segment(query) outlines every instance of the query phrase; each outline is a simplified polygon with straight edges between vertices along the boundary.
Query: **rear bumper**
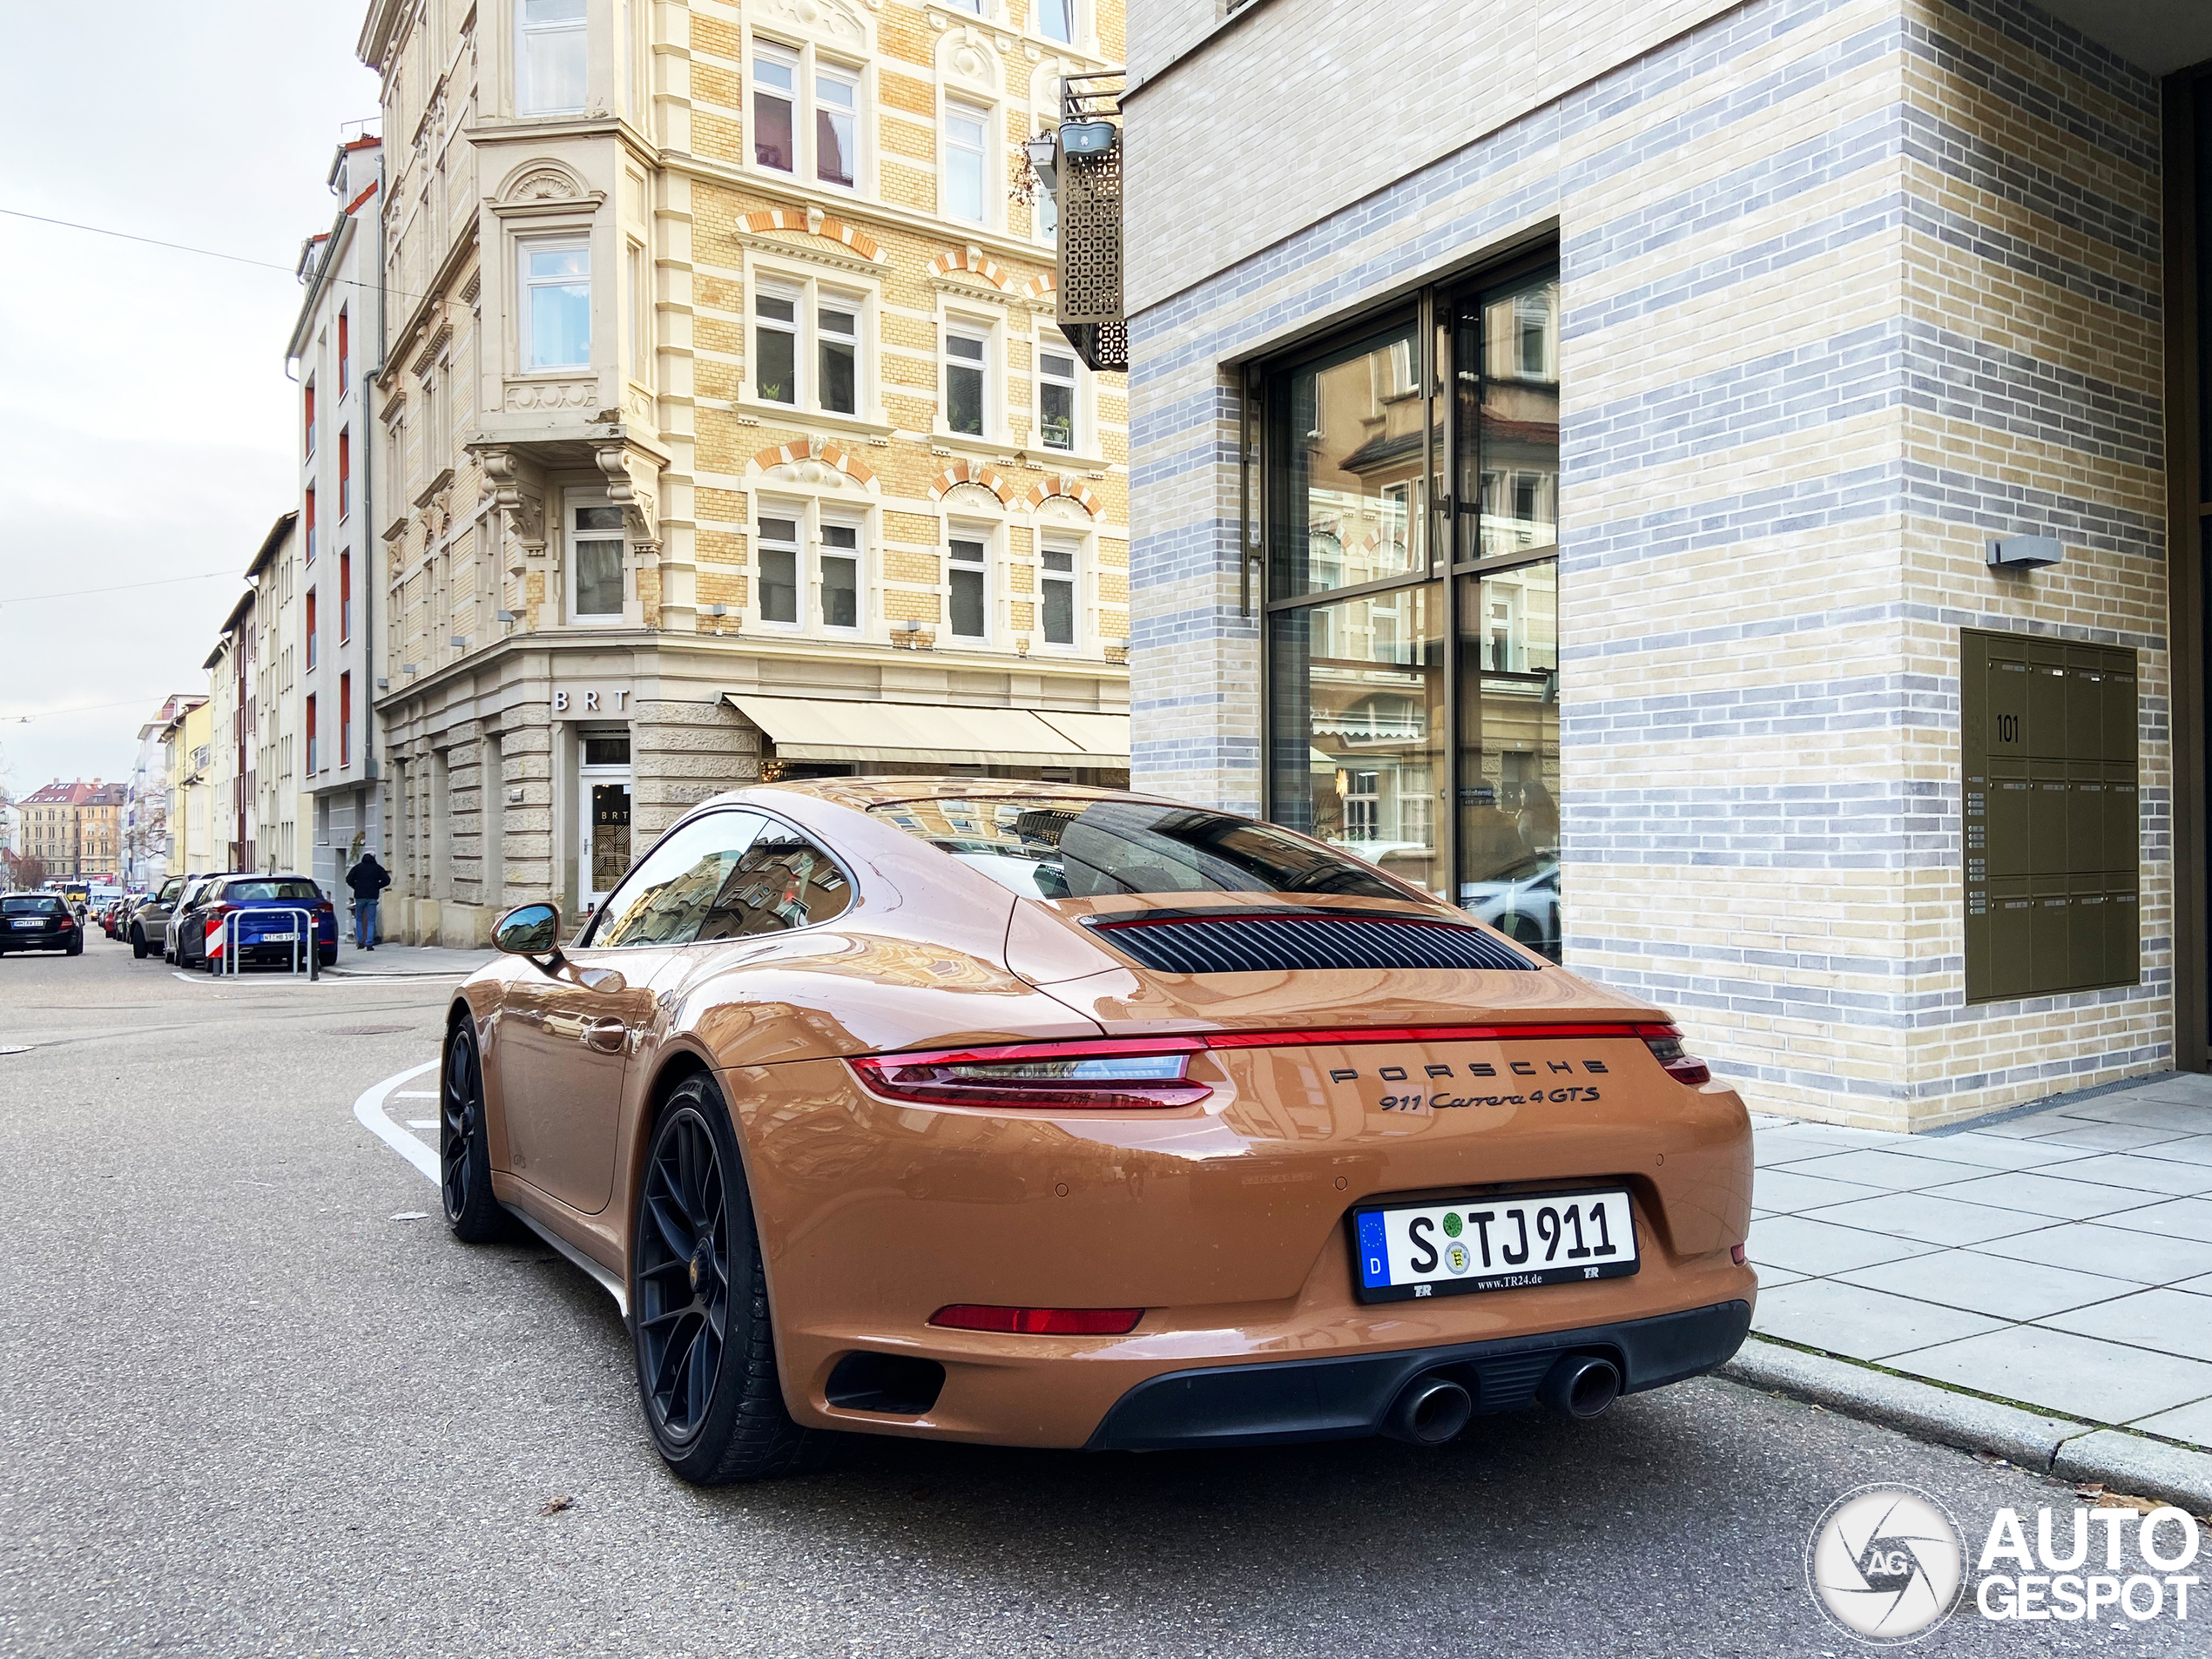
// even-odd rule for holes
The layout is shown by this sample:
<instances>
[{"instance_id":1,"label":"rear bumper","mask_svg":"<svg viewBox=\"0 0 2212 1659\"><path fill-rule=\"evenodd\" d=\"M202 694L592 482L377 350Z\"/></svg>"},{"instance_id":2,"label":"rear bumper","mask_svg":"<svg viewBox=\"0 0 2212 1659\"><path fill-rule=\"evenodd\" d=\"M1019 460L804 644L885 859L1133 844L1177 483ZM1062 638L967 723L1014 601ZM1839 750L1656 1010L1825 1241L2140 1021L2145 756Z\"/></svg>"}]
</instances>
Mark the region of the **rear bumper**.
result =
<instances>
[{"instance_id":1,"label":"rear bumper","mask_svg":"<svg viewBox=\"0 0 2212 1659\"><path fill-rule=\"evenodd\" d=\"M1113 1406L1088 1443L1088 1449L1150 1450L1226 1447L1361 1437L1379 1432L1386 1413L1407 1382L1420 1373L1446 1368L1474 1394L1478 1414L1515 1410L1533 1404L1538 1385L1556 1359L1567 1353L1602 1353L1621 1366L1624 1393L1647 1390L1713 1371L1734 1355L1749 1332L1751 1304L1734 1300L1680 1312L1534 1336L1332 1359L1244 1364L1166 1373L1136 1386Z\"/></svg>"}]
</instances>

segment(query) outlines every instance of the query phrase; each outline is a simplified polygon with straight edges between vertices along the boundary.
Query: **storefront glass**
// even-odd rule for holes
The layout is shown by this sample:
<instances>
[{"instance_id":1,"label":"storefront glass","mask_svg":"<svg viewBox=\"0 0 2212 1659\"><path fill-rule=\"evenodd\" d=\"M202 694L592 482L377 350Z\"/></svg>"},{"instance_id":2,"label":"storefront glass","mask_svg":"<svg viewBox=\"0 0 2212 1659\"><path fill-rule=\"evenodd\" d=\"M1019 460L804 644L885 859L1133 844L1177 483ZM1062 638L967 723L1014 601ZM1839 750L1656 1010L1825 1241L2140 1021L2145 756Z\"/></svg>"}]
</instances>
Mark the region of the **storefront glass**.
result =
<instances>
[{"instance_id":1,"label":"storefront glass","mask_svg":"<svg viewBox=\"0 0 2212 1659\"><path fill-rule=\"evenodd\" d=\"M1270 812L1279 821L1335 843L1447 898L1554 958L1560 953L1557 536L1559 305L1556 273L1539 269L1505 281L1424 292L1411 312L1272 368L1265 381Z\"/></svg>"}]
</instances>

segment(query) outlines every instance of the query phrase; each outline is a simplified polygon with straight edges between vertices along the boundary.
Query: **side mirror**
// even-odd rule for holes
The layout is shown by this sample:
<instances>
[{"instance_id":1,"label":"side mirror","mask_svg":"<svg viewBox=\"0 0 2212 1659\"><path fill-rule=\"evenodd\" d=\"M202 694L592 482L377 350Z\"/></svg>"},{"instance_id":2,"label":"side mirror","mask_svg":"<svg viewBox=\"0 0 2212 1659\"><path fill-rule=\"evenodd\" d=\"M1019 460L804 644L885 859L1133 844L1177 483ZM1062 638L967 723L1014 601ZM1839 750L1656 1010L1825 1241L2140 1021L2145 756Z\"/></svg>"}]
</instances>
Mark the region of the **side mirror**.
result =
<instances>
[{"instance_id":1,"label":"side mirror","mask_svg":"<svg viewBox=\"0 0 2212 1659\"><path fill-rule=\"evenodd\" d=\"M541 903L519 907L504 915L494 927L494 945L498 951L531 958L550 957L552 962L539 964L549 968L560 961L558 941L560 914L556 906Z\"/></svg>"}]
</instances>

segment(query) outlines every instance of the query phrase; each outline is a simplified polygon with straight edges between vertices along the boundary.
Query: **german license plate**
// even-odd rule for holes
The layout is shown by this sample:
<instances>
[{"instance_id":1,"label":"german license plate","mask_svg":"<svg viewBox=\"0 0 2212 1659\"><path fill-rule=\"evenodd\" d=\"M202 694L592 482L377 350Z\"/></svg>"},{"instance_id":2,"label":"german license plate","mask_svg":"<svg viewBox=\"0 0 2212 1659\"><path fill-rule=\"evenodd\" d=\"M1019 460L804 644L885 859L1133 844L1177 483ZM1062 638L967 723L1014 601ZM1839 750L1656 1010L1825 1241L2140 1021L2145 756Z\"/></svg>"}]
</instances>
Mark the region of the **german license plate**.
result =
<instances>
[{"instance_id":1,"label":"german license plate","mask_svg":"<svg viewBox=\"0 0 2212 1659\"><path fill-rule=\"evenodd\" d=\"M10 926L17 929L34 930L43 927L45 924L42 919L17 919L11 921Z\"/></svg>"},{"instance_id":2,"label":"german license plate","mask_svg":"<svg viewBox=\"0 0 2212 1659\"><path fill-rule=\"evenodd\" d=\"M1366 1207L1356 1210L1352 1217L1359 1298L1368 1303L1511 1289L1634 1275L1639 1264L1629 1196L1621 1189Z\"/></svg>"},{"instance_id":3,"label":"german license plate","mask_svg":"<svg viewBox=\"0 0 2212 1659\"><path fill-rule=\"evenodd\" d=\"M295 931L278 933L273 932L258 934L252 942L260 943L283 942L296 942L300 935Z\"/></svg>"}]
</instances>

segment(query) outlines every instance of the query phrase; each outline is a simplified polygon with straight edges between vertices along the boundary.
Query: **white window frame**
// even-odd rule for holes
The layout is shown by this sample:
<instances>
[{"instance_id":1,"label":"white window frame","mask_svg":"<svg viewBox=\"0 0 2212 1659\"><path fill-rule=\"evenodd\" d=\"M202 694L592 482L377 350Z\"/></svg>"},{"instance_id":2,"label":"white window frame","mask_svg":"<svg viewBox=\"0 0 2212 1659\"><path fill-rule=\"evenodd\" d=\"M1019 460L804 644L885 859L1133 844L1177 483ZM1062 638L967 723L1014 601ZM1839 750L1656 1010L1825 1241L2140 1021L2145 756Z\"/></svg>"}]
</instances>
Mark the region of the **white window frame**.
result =
<instances>
[{"instance_id":1,"label":"white window frame","mask_svg":"<svg viewBox=\"0 0 2212 1659\"><path fill-rule=\"evenodd\" d=\"M867 426L880 424L875 334L880 294L876 289L860 282L849 287L834 276L826 278L803 266L749 260L745 273L747 333L742 401L765 410L807 413ZM756 302L762 295L790 301L794 315L788 330L793 336L794 384L792 402L772 401L760 394L759 337L764 323ZM822 400L820 314L826 305L853 314L853 408L848 411L826 408ZM768 323L772 332L787 332L780 322Z\"/></svg>"},{"instance_id":2,"label":"white window frame","mask_svg":"<svg viewBox=\"0 0 2212 1659\"><path fill-rule=\"evenodd\" d=\"M749 132L757 118L755 99L763 93L788 99L792 108L792 168L786 172L760 162L749 138L745 153L745 165L755 171L802 185L858 196L873 193L874 151L872 86L868 64L818 50L815 45L754 32L746 44L745 115ZM851 184L820 177L817 126L823 106L820 87L825 78L849 85L852 91ZM760 85L757 70L762 58L789 68L792 84L788 90Z\"/></svg>"},{"instance_id":3,"label":"white window frame","mask_svg":"<svg viewBox=\"0 0 2212 1659\"><path fill-rule=\"evenodd\" d=\"M996 138L997 111L994 105L948 95L944 99L940 128L945 158L941 169L940 217L954 222L995 228L998 220L995 210L996 192L991 187L995 177L994 158L998 147ZM978 214L972 218L957 211L953 199L951 160L955 151L967 151L968 146L954 142L954 119L972 118L981 128L978 158Z\"/></svg>"},{"instance_id":4,"label":"white window frame","mask_svg":"<svg viewBox=\"0 0 2212 1659\"><path fill-rule=\"evenodd\" d=\"M630 547L626 526L622 525L620 509L616 509L604 490L567 489L561 492L561 521L564 613L570 625L601 626L626 618L631 598ZM622 590L620 608L613 611L582 612L579 607L577 584L580 558L578 543L582 539L617 541L621 545L617 579ZM580 529L577 522L580 510L600 508L614 512L617 523L614 529Z\"/></svg>"},{"instance_id":5,"label":"white window frame","mask_svg":"<svg viewBox=\"0 0 2212 1659\"><path fill-rule=\"evenodd\" d=\"M554 24L532 25L527 21L528 0L513 0L516 98L516 114L523 116L563 116L581 113L589 105L589 17ZM583 54L583 99L573 105L543 105L532 103L529 79L528 40L532 37L574 36L577 49Z\"/></svg>"},{"instance_id":6,"label":"white window frame","mask_svg":"<svg viewBox=\"0 0 2212 1659\"><path fill-rule=\"evenodd\" d=\"M806 285L769 277L752 284L752 300L748 308L752 334L747 344L748 392L752 400L762 404L795 409L806 407L801 390L806 371L805 321L806 308ZM772 397L761 381L767 354L762 343L765 334L789 338L792 364L792 381L787 399ZM792 314L788 320L765 314L763 301L790 306Z\"/></svg>"},{"instance_id":7,"label":"white window frame","mask_svg":"<svg viewBox=\"0 0 2212 1659\"><path fill-rule=\"evenodd\" d=\"M523 374L572 374L590 368L597 332L592 314L596 307L591 239L588 233L573 233L516 239L516 266L518 309L516 340L518 368ZM580 251L584 256L583 284L586 299L586 335L584 357L580 362L538 363L532 361L534 344L534 297L536 289L573 287L574 277L535 278L530 272L532 253Z\"/></svg>"},{"instance_id":8,"label":"white window frame","mask_svg":"<svg viewBox=\"0 0 2212 1659\"><path fill-rule=\"evenodd\" d=\"M1082 0L1056 0L1057 3L1065 5L1069 33L1064 37L1053 36L1042 27L1045 5L1055 0L1035 0L1031 8L1028 18L1029 32L1036 37L1051 44L1081 49L1088 38Z\"/></svg>"},{"instance_id":9,"label":"white window frame","mask_svg":"<svg viewBox=\"0 0 2212 1659\"><path fill-rule=\"evenodd\" d=\"M1056 654L1080 655L1085 651L1089 637L1086 595L1089 566L1088 537L1075 531L1054 531L1039 529L1037 548L1037 572L1033 648ZM1063 583L1069 588L1071 638L1062 643L1049 639L1045 623L1047 583ZM1067 572L1055 571L1048 568L1048 554L1069 554L1071 563Z\"/></svg>"},{"instance_id":10,"label":"white window frame","mask_svg":"<svg viewBox=\"0 0 2212 1659\"><path fill-rule=\"evenodd\" d=\"M1073 457L1091 455L1089 398L1083 368L1071 346L1053 343L1058 331L1041 332L1032 342L1032 410L1037 450L1049 454ZM1049 385L1064 386L1069 392L1069 437L1066 448L1056 447L1047 442L1044 408L1045 390ZM1066 376L1049 374L1044 361L1048 355L1063 360L1070 366Z\"/></svg>"},{"instance_id":11,"label":"white window frame","mask_svg":"<svg viewBox=\"0 0 2212 1659\"><path fill-rule=\"evenodd\" d=\"M997 636L994 624L1000 583L993 577L1001 561L999 556L1001 526L981 520L947 519L942 556L945 568L943 628L945 639L955 644L973 648L988 648ZM978 572L981 576L982 634L962 635L954 631L954 576L955 570ZM983 553L980 565L969 561L955 561L953 551L954 542L980 543Z\"/></svg>"},{"instance_id":12,"label":"white window frame","mask_svg":"<svg viewBox=\"0 0 2212 1659\"><path fill-rule=\"evenodd\" d=\"M755 553L751 624L768 631L792 635L824 635L840 639L863 637L872 629L872 519L868 510L808 496L767 496L757 501L752 529ZM824 560L850 557L854 564L854 622L848 626L827 621ZM795 617L789 620L772 620L766 617L765 604L766 556L772 551L791 553ZM792 538L772 541L763 526L770 520L791 523ZM851 549L828 545L828 532L848 529L853 537Z\"/></svg>"},{"instance_id":13,"label":"white window frame","mask_svg":"<svg viewBox=\"0 0 2212 1659\"><path fill-rule=\"evenodd\" d=\"M965 314L947 314L939 320L939 401L937 426L941 435L972 442L994 442L1004 429L1004 408L999 327L995 322ZM951 375L956 362L960 368L978 369L981 379L981 433L963 433L950 426ZM954 339L975 341L982 348L980 361L955 357L951 346Z\"/></svg>"}]
</instances>

